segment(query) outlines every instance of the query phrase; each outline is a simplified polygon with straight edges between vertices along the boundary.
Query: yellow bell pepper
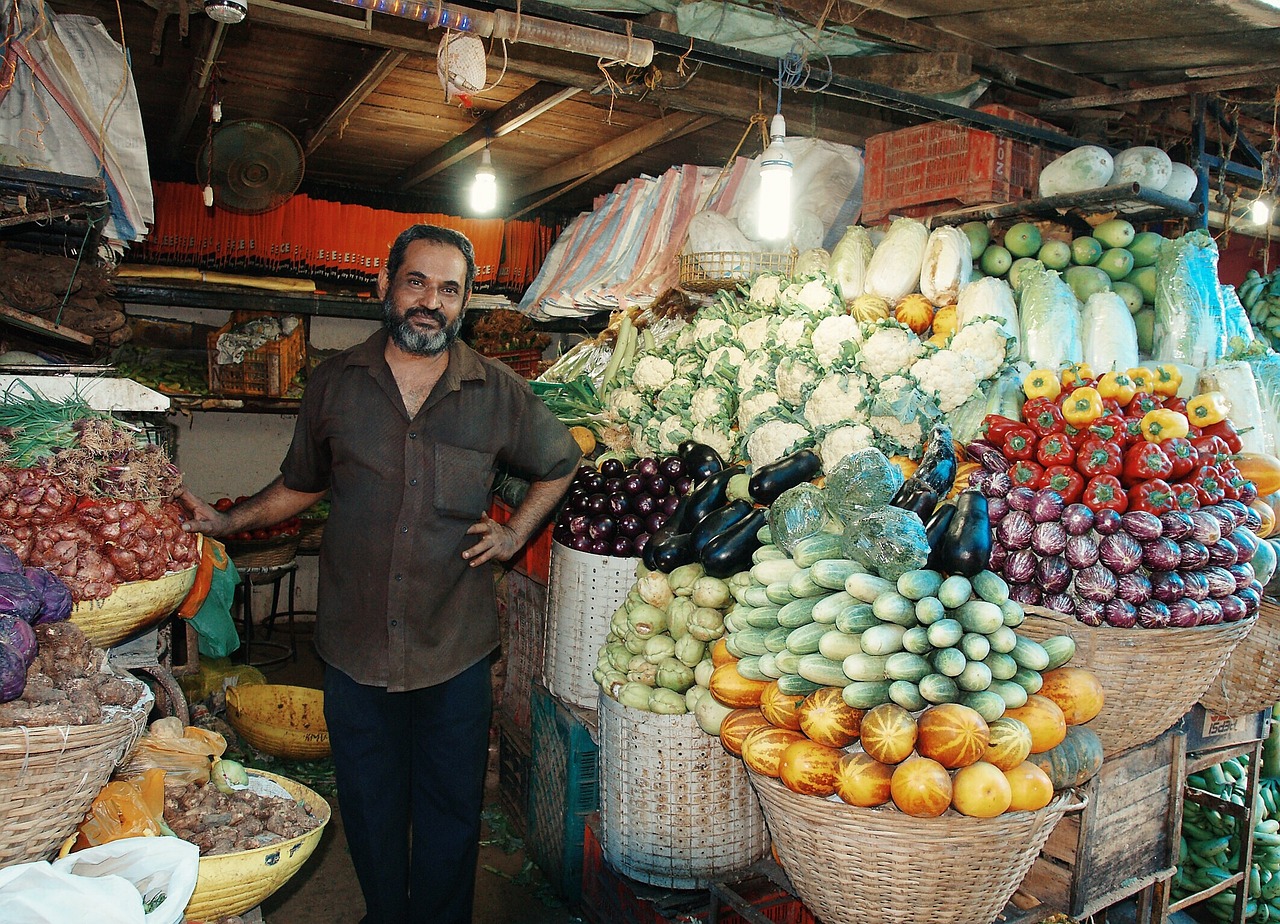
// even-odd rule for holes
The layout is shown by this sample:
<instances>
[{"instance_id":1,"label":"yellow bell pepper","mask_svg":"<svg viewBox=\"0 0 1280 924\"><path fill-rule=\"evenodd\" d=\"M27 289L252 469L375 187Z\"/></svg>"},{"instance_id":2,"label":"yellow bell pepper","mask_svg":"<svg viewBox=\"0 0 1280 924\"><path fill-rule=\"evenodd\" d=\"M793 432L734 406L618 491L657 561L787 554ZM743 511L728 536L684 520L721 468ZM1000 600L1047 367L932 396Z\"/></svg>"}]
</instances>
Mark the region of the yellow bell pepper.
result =
<instances>
[{"instance_id":1,"label":"yellow bell pepper","mask_svg":"<svg viewBox=\"0 0 1280 924\"><path fill-rule=\"evenodd\" d=\"M1037 368L1030 371L1023 379L1023 390L1028 400L1043 397L1054 401L1062 391L1056 373L1051 369Z\"/></svg>"},{"instance_id":2,"label":"yellow bell pepper","mask_svg":"<svg viewBox=\"0 0 1280 924\"><path fill-rule=\"evenodd\" d=\"M1126 374L1134 384L1135 392L1152 393L1155 375L1149 367L1141 366L1126 369Z\"/></svg>"},{"instance_id":3,"label":"yellow bell pepper","mask_svg":"<svg viewBox=\"0 0 1280 924\"><path fill-rule=\"evenodd\" d=\"M1083 429L1102 416L1104 412L1103 400L1097 389L1088 386L1075 389L1068 395L1062 407L1064 419L1076 429Z\"/></svg>"},{"instance_id":4,"label":"yellow bell pepper","mask_svg":"<svg viewBox=\"0 0 1280 924\"><path fill-rule=\"evenodd\" d=\"M1191 424L1199 427L1203 427L1218 423L1228 415L1230 408L1224 396L1220 392L1212 391L1196 396L1187 402L1186 414Z\"/></svg>"},{"instance_id":5,"label":"yellow bell pepper","mask_svg":"<svg viewBox=\"0 0 1280 924\"><path fill-rule=\"evenodd\" d=\"M1094 374L1090 366L1085 363L1077 363L1069 366L1063 370L1060 377L1063 386L1087 383L1094 380Z\"/></svg>"},{"instance_id":6,"label":"yellow bell pepper","mask_svg":"<svg viewBox=\"0 0 1280 924\"><path fill-rule=\"evenodd\" d=\"M1138 390L1134 382L1125 372L1108 372L1102 376L1097 385L1097 390L1103 399L1114 399L1123 407L1129 404Z\"/></svg>"},{"instance_id":7,"label":"yellow bell pepper","mask_svg":"<svg viewBox=\"0 0 1280 924\"><path fill-rule=\"evenodd\" d=\"M1189 422L1186 416L1171 409L1158 409L1147 412L1142 418L1140 425L1144 439L1148 442L1158 443L1168 439L1187 437L1189 430Z\"/></svg>"},{"instance_id":8,"label":"yellow bell pepper","mask_svg":"<svg viewBox=\"0 0 1280 924\"><path fill-rule=\"evenodd\" d=\"M1154 368L1153 393L1164 396L1175 396L1183 378L1181 371L1174 364L1162 364Z\"/></svg>"}]
</instances>

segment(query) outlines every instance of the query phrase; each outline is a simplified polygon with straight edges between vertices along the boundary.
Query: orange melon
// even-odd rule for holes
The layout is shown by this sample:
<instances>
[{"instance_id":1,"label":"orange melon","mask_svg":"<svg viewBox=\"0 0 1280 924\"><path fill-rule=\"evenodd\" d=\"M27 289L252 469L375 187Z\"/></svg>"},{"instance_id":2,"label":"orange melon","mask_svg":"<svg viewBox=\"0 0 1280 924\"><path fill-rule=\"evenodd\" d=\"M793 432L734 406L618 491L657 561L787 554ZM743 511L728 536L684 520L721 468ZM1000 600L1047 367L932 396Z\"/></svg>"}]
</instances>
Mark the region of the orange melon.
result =
<instances>
[{"instance_id":1,"label":"orange melon","mask_svg":"<svg viewBox=\"0 0 1280 924\"><path fill-rule=\"evenodd\" d=\"M1012 769L1026 760L1030 753L1032 742L1030 729L1019 720L1003 716L989 723L990 740L982 759L1005 771Z\"/></svg>"},{"instance_id":2,"label":"orange melon","mask_svg":"<svg viewBox=\"0 0 1280 924\"><path fill-rule=\"evenodd\" d=\"M805 737L786 747L779 764L779 779L791 790L799 794L826 797L835 792L838 784L840 762L843 755L840 750L817 743Z\"/></svg>"},{"instance_id":3,"label":"orange melon","mask_svg":"<svg viewBox=\"0 0 1280 924\"><path fill-rule=\"evenodd\" d=\"M741 756L743 742L748 734L756 729L774 727L765 717L759 708L743 708L734 710L722 720L720 731L720 740L726 751L735 756Z\"/></svg>"},{"instance_id":4,"label":"orange melon","mask_svg":"<svg viewBox=\"0 0 1280 924\"><path fill-rule=\"evenodd\" d=\"M1067 725L1063 711L1051 698L1038 694L1028 695L1027 703L1023 706L1006 710L1005 716L1022 721L1031 731L1032 741L1031 754L1039 754L1060 744L1066 736Z\"/></svg>"},{"instance_id":5,"label":"orange melon","mask_svg":"<svg viewBox=\"0 0 1280 924\"><path fill-rule=\"evenodd\" d=\"M846 704L842 697L842 689L838 687L824 687L810 694L798 708L799 729L812 740L831 747L840 748L847 746L858 738L865 713Z\"/></svg>"},{"instance_id":6,"label":"orange melon","mask_svg":"<svg viewBox=\"0 0 1280 924\"><path fill-rule=\"evenodd\" d=\"M743 741L741 756L748 767L756 772L775 778L779 776L782 755L791 744L805 740L803 735L796 731L781 729L771 725L767 725L750 732Z\"/></svg>"},{"instance_id":7,"label":"orange melon","mask_svg":"<svg viewBox=\"0 0 1280 924\"><path fill-rule=\"evenodd\" d=\"M1001 814L1010 808L1012 797L1011 784L1001 769L984 761L977 761L958 770L952 780L953 792L951 805L962 814L973 817L990 818Z\"/></svg>"},{"instance_id":8,"label":"orange melon","mask_svg":"<svg viewBox=\"0 0 1280 924\"><path fill-rule=\"evenodd\" d=\"M1045 807L1053 799L1054 791L1052 782L1047 774L1039 767L1032 763L1024 762L1004 772L1011 791L1010 811L1035 811Z\"/></svg>"},{"instance_id":9,"label":"orange melon","mask_svg":"<svg viewBox=\"0 0 1280 924\"><path fill-rule=\"evenodd\" d=\"M1086 669L1066 666L1044 673L1042 687L1037 693L1054 701L1062 711L1067 725L1079 725L1088 722L1099 714L1104 705L1105 695L1099 679L1093 672Z\"/></svg>"},{"instance_id":10,"label":"orange melon","mask_svg":"<svg viewBox=\"0 0 1280 924\"><path fill-rule=\"evenodd\" d=\"M907 710L897 704L885 703L874 707L863 716L860 732L861 743L866 753L874 759L887 764L896 764L906 759L915 748L918 732L916 721Z\"/></svg>"},{"instance_id":11,"label":"orange melon","mask_svg":"<svg viewBox=\"0 0 1280 924\"><path fill-rule=\"evenodd\" d=\"M710 691L717 701L734 708L747 708L759 706L764 689L768 686L768 682L747 679L737 671L736 661L720 665L714 669L709 685Z\"/></svg>"},{"instance_id":12,"label":"orange melon","mask_svg":"<svg viewBox=\"0 0 1280 924\"><path fill-rule=\"evenodd\" d=\"M762 694L760 705L760 709L770 723L778 727L794 730L801 730L798 708L805 700L805 695L791 695L781 692L776 681L768 684Z\"/></svg>"},{"instance_id":13,"label":"orange melon","mask_svg":"<svg viewBox=\"0 0 1280 924\"><path fill-rule=\"evenodd\" d=\"M922 756L936 760L949 769L965 767L981 759L986 751L990 740L989 725L975 709L957 704L939 704L925 710L917 720L919 732L916 748Z\"/></svg>"},{"instance_id":14,"label":"orange melon","mask_svg":"<svg viewBox=\"0 0 1280 924\"><path fill-rule=\"evenodd\" d=\"M938 817L950 806L953 793L952 780L946 768L936 761L928 758L915 757L901 763L894 769L891 781L891 794L894 804L904 813L917 817Z\"/></svg>"},{"instance_id":15,"label":"orange melon","mask_svg":"<svg viewBox=\"0 0 1280 924\"><path fill-rule=\"evenodd\" d=\"M729 651L725 638L723 636L714 642L711 648L710 655L713 664L716 668L722 665L735 663L738 659Z\"/></svg>"},{"instance_id":16,"label":"orange melon","mask_svg":"<svg viewBox=\"0 0 1280 924\"><path fill-rule=\"evenodd\" d=\"M878 762L862 751L845 752L840 759L839 770L836 792L843 801L851 805L873 807L887 803L891 797L891 782L894 771L893 766Z\"/></svg>"}]
</instances>

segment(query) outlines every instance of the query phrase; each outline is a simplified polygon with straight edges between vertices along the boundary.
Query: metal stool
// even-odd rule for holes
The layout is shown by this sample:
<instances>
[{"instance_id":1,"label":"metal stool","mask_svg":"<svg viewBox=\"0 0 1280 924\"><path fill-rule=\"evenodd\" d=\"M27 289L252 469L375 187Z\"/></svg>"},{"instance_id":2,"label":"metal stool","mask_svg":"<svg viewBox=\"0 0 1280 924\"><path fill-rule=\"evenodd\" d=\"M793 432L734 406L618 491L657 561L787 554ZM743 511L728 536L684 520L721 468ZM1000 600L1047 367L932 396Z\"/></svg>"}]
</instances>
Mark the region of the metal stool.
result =
<instances>
[{"instance_id":1,"label":"metal stool","mask_svg":"<svg viewBox=\"0 0 1280 924\"><path fill-rule=\"evenodd\" d=\"M296 558L293 563L295 567L295 573L289 575L288 609L281 611L273 605L273 610L262 622L266 629L265 636L270 639L275 628L275 622L278 617L286 617L289 636L289 644L293 661L297 661L297 647L295 615L316 616L317 612L313 609L298 609L296 599L296 569L297 563ZM305 548L300 546L296 554L300 557L318 557L318 548Z\"/></svg>"},{"instance_id":2,"label":"metal stool","mask_svg":"<svg viewBox=\"0 0 1280 924\"><path fill-rule=\"evenodd\" d=\"M293 619L291 610L296 581L297 561L293 559L278 565L237 568L243 581L237 586L235 600L239 606L243 624L242 640L245 663L255 667L270 667L291 659L296 660L296 647L291 639L289 643L254 638L254 624L252 612L253 586L273 585L271 609L264 622L268 629L268 635L276 615L288 615L291 630ZM286 577L289 583L288 596L290 610L283 613L279 611L281 583ZM256 647L277 652L269 657L254 660L252 651Z\"/></svg>"}]
</instances>

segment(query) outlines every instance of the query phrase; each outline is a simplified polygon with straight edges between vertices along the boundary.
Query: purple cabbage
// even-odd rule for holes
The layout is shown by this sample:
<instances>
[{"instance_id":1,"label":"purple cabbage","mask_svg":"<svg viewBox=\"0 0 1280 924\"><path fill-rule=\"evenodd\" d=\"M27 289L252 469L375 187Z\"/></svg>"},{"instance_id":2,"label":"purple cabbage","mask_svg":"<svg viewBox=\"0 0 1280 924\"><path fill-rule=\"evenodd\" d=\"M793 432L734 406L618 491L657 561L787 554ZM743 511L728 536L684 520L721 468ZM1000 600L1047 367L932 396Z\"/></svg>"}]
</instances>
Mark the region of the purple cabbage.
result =
<instances>
[{"instance_id":1,"label":"purple cabbage","mask_svg":"<svg viewBox=\"0 0 1280 924\"><path fill-rule=\"evenodd\" d=\"M1168 604L1170 627L1179 628L1190 628L1200 624L1201 616L1201 609L1199 603L1184 597Z\"/></svg>"},{"instance_id":2,"label":"purple cabbage","mask_svg":"<svg viewBox=\"0 0 1280 924\"><path fill-rule=\"evenodd\" d=\"M1136 606L1151 598L1152 594L1152 581L1139 571L1128 574L1117 576L1117 596L1122 599Z\"/></svg>"},{"instance_id":3,"label":"purple cabbage","mask_svg":"<svg viewBox=\"0 0 1280 924\"><path fill-rule=\"evenodd\" d=\"M68 618L72 612L73 602L70 590L61 578L43 568L28 567L23 572L41 598L41 608L33 623L38 625L61 621Z\"/></svg>"},{"instance_id":4,"label":"purple cabbage","mask_svg":"<svg viewBox=\"0 0 1280 924\"><path fill-rule=\"evenodd\" d=\"M1033 583L1012 583L1010 587L1010 599L1024 605L1037 606L1041 604L1043 597L1040 587Z\"/></svg>"},{"instance_id":5,"label":"purple cabbage","mask_svg":"<svg viewBox=\"0 0 1280 924\"><path fill-rule=\"evenodd\" d=\"M1042 558L1036 566L1035 575L1037 584L1045 594L1055 594L1064 592L1071 584L1073 573L1065 558L1056 554Z\"/></svg>"},{"instance_id":6,"label":"purple cabbage","mask_svg":"<svg viewBox=\"0 0 1280 924\"><path fill-rule=\"evenodd\" d=\"M1199 603L1200 609L1200 625L1210 625L1222 623L1224 621L1222 608L1218 600L1211 599L1207 599Z\"/></svg>"},{"instance_id":7,"label":"purple cabbage","mask_svg":"<svg viewBox=\"0 0 1280 924\"><path fill-rule=\"evenodd\" d=\"M1035 555L1028 549L1019 549L1021 550L1010 551L1004 565L1004 575L1010 582L1019 583L1029 582L1034 578L1037 561Z\"/></svg>"},{"instance_id":8,"label":"purple cabbage","mask_svg":"<svg viewBox=\"0 0 1280 924\"><path fill-rule=\"evenodd\" d=\"M31 623L40 612L41 598L29 580L20 572L2 572L0 576L0 614L16 615Z\"/></svg>"},{"instance_id":9,"label":"purple cabbage","mask_svg":"<svg viewBox=\"0 0 1280 924\"><path fill-rule=\"evenodd\" d=\"M1109 508L1104 508L1094 512L1094 529L1101 535L1110 535L1119 532L1122 524L1121 515L1117 512Z\"/></svg>"},{"instance_id":10,"label":"purple cabbage","mask_svg":"<svg viewBox=\"0 0 1280 924\"><path fill-rule=\"evenodd\" d=\"M1185 597L1185 581L1179 573L1172 571L1157 571L1152 573L1150 578L1151 592L1151 597L1163 603L1168 604Z\"/></svg>"},{"instance_id":11,"label":"purple cabbage","mask_svg":"<svg viewBox=\"0 0 1280 924\"><path fill-rule=\"evenodd\" d=\"M1211 566L1202 570L1202 572L1208 581L1210 596L1215 599L1224 597L1235 592L1235 577L1223 567Z\"/></svg>"},{"instance_id":12,"label":"purple cabbage","mask_svg":"<svg viewBox=\"0 0 1280 924\"><path fill-rule=\"evenodd\" d=\"M1221 607L1224 622L1236 622L1246 618L1246 608L1242 599L1236 595L1232 594L1217 600Z\"/></svg>"},{"instance_id":13,"label":"purple cabbage","mask_svg":"<svg viewBox=\"0 0 1280 924\"><path fill-rule=\"evenodd\" d=\"M1209 585L1207 577L1200 571L1181 571L1180 575L1184 583L1184 593L1187 598L1196 602L1201 602L1209 598Z\"/></svg>"},{"instance_id":14,"label":"purple cabbage","mask_svg":"<svg viewBox=\"0 0 1280 924\"><path fill-rule=\"evenodd\" d=\"M0 573L21 573L23 569L22 561L14 551L2 543L0 543Z\"/></svg>"},{"instance_id":15,"label":"purple cabbage","mask_svg":"<svg viewBox=\"0 0 1280 924\"><path fill-rule=\"evenodd\" d=\"M18 650L4 639L0 639L0 703L11 701L19 697L25 688L26 672L27 666Z\"/></svg>"},{"instance_id":16,"label":"purple cabbage","mask_svg":"<svg viewBox=\"0 0 1280 924\"><path fill-rule=\"evenodd\" d=\"M1117 588L1117 579L1115 575L1110 569L1100 562L1075 574L1074 587L1078 596L1101 603L1105 603L1115 597Z\"/></svg>"},{"instance_id":17,"label":"purple cabbage","mask_svg":"<svg viewBox=\"0 0 1280 924\"><path fill-rule=\"evenodd\" d=\"M1202 509L1191 511L1189 515L1192 522L1192 537L1197 541L1209 546L1218 541L1222 536L1222 525L1220 521L1206 510Z\"/></svg>"},{"instance_id":18,"label":"purple cabbage","mask_svg":"<svg viewBox=\"0 0 1280 924\"><path fill-rule=\"evenodd\" d=\"M1010 550L1021 550L1026 549L1031 545L1034 523L1026 511L1016 508L1009 511L1001 520L996 529L996 540Z\"/></svg>"},{"instance_id":19,"label":"purple cabbage","mask_svg":"<svg viewBox=\"0 0 1280 924\"><path fill-rule=\"evenodd\" d=\"M1081 598L1075 598L1075 614L1078 621L1087 626L1096 627L1105 624L1104 605L1097 601Z\"/></svg>"},{"instance_id":20,"label":"purple cabbage","mask_svg":"<svg viewBox=\"0 0 1280 924\"><path fill-rule=\"evenodd\" d=\"M1180 510L1165 512L1160 516L1164 536L1176 540L1180 540L1190 535L1193 528L1193 522L1188 513Z\"/></svg>"},{"instance_id":21,"label":"purple cabbage","mask_svg":"<svg viewBox=\"0 0 1280 924\"><path fill-rule=\"evenodd\" d=\"M1054 556L1059 555L1065 550L1068 540L1067 534L1060 522L1051 521L1037 523L1033 530L1031 540L1031 546L1038 554Z\"/></svg>"},{"instance_id":22,"label":"purple cabbage","mask_svg":"<svg viewBox=\"0 0 1280 924\"><path fill-rule=\"evenodd\" d=\"M1179 568L1185 571L1190 570L1198 570L1208 565L1210 560L1210 554L1207 546L1194 539L1183 539L1178 541L1180 553Z\"/></svg>"},{"instance_id":23,"label":"purple cabbage","mask_svg":"<svg viewBox=\"0 0 1280 924\"><path fill-rule=\"evenodd\" d=\"M1056 491L1050 488L1042 488L1034 494L1029 512L1036 523L1056 522L1060 520L1065 506L1061 495Z\"/></svg>"},{"instance_id":24,"label":"purple cabbage","mask_svg":"<svg viewBox=\"0 0 1280 924\"><path fill-rule=\"evenodd\" d=\"M1093 528L1095 518L1093 512L1085 504L1076 503L1065 506L1062 517L1062 523L1069 536L1080 536L1085 534Z\"/></svg>"},{"instance_id":25,"label":"purple cabbage","mask_svg":"<svg viewBox=\"0 0 1280 924\"><path fill-rule=\"evenodd\" d=\"M1103 617L1107 625L1118 628L1133 628L1137 622L1137 612L1135 607L1126 601L1115 598L1105 602L1102 607Z\"/></svg>"},{"instance_id":26,"label":"purple cabbage","mask_svg":"<svg viewBox=\"0 0 1280 924\"><path fill-rule=\"evenodd\" d=\"M1117 574L1126 574L1137 570L1142 565L1142 547L1138 540L1123 531L1104 536L1099 543L1099 555L1101 562Z\"/></svg>"},{"instance_id":27,"label":"purple cabbage","mask_svg":"<svg viewBox=\"0 0 1280 924\"><path fill-rule=\"evenodd\" d=\"M1021 486L1011 489L1006 496L1011 507L1016 510L1023 511L1030 511L1031 507L1037 493L1029 488Z\"/></svg>"},{"instance_id":28,"label":"purple cabbage","mask_svg":"<svg viewBox=\"0 0 1280 924\"><path fill-rule=\"evenodd\" d=\"M22 618L11 615L0 615L0 642L7 643L23 658L24 667L29 666L36 656L37 650L37 639L33 628Z\"/></svg>"},{"instance_id":29,"label":"purple cabbage","mask_svg":"<svg viewBox=\"0 0 1280 924\"><path fill-rule=\"evenodd\" d=\"M1045 608L1068 615L1073 615L1076 611L1076 602L1068 593L1057 593L1044 596L1043 605Z\"/></svg>"},{"instance_id":30,"label":"purple cabbage","mask_svg":"<svg viewBox=\"0 0 1280 924\"><path fill-rule=\"evenodd\" d=\"M1179 544L1174 540L1166 538L1157 538L1147 540L1142 543L1142 564L1153 571L1172 571L1179 567L1181 557Z\"/></svg>"},{"instance_id":31,"label":"purple cabbage","mask_svg":"<svg viewBox=\"0 0 1280 924\"><path fill-rule=\"evenodd\" d=\"M1163 534L1163 524L1158 516L1146 511L1136 510L1122 514L1121 521L1123 530L1132 536L1140 540L1157 539Z\"/></svg>"},{"instance_id":32,"label":"purple cabbage","mask_svg":"<svg viewBox=\"0 0 1280 924\"><path fill-rule=\"evenodd\" d=\"M1167 628L1170 624L1171 616L1167 605L1158 600L1151 599L1137 607L1137 622L1142 628L1157 629Z\"/></svg>"}]
</instances>

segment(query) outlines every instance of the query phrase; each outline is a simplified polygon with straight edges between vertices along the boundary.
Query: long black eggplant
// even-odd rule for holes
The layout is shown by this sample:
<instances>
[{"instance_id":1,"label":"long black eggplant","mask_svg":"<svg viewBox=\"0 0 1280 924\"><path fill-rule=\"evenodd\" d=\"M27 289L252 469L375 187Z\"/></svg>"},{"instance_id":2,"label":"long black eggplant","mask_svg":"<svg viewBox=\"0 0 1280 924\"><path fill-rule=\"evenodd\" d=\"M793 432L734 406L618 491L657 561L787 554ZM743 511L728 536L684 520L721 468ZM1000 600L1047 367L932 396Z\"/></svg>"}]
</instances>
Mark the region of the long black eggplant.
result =
<instances>
[{"instance_id":1,"label":"long black eggplant","mask_svg":"<svg viewBox=\"0 0 1280 924\"><path fill-rule=\"evenodd\" d=\"M935 570L941 570L941 563L943 555L945 534L956 512L955 504L943 504L936 508L926 524L926 536L930 549L930 553L926 567Z\"/></svg>"},{"instance_id":2,"label":"long black eggplant","mask_svg":"<svg viewBox=\"0 0 1280 924\"><path fill-rule=\"evenodd\" d=\"M667 518L659 529L653 532L641 555L641 559L645 567L651 570L659 570L656 560L656 552L659 547L665 547L670 540L682 532L680 528L685 513L693 499L694 493L692 491L681 497L673 513Z\"/></svg>"},{"instance_id":3,"label":"long black eggplant","mask_svg":"<svg viewBox=\"0 0 1280 924\"><path fill-rule=\"evenodd\" d=\"M715 449L705 444L692 440L686 440L677 446L677 455L684 462L687 474L696 484L724 469L725 465L723 459Z\"/></svg>"},{"instance_id":4,"label":"long black eggplant","mask_svg":"<svg viewBox=\"0 0 1280 924\"><path fill-rule=\"evenodd\" d=\"M678 531L689 532L709 513L725 504L727 500L727 489L730 478L744 470L741 466L731 466L708 477L689 493L690 502L679 520ZM672 519L676 519L674 513Z\"/></svg>"},{"instance_id":5,"label":"long black eggplant","mask_svg":"<svg viewBox=\"0 0 1280 924\"><path fill-rule=\"evenodd\" d=\"M768 521L768 507L754 507L746 517L712 538L702 549L700 560L708 575L723 579L750 568L752 564L752 554L763 544L756 534Z\"/></svg>"},{"instance_id":6,"label":"long black eggplant","mask_svg":"<svg viewBox=\"0 0 1280 924\"><path fill-rule=\"evenodd\" d=\"M942 538L942 552L938 571L970 577L986 569L990 560L992 541L987 500L978 490L966 490L960 494L955 506L956 511Z\"/></svg>"},{"instance_id":7,"label":"long black eggplant","mask_svg":"<svg viewBox=\"0 0 1280 924\"><path fill-rule=\"evenodd\" d=\"M695 554L700 554L709 541L717 535L733 526L751 513L753 505L745 499L738 499L729 502L707 514L692 530L692 543Z\"/></svg>"},{"instance_id":8,"label":"long black eggplant","mask_svg":"<svg viewBox=\"0 0 1280 924\"><path fill-rule=\"evenodd\" d=\"M693 551L691 533L680 533L657 541L652 536L645 549L653 548L654 570L667 574L682 566L697 561L698 557Z\"/></svg>"},{"instance_id":9,"label":"long black eggplant","mask_svg":"<svg viewBox=\"0 0 1280 924\"><path fill-rule=\"evenodd\" d=\"M766 505L771 503L786 490L811 480L822 473L821 458L812 450L802 449L779 460L756 470L751 477L748 489L752 499L757 503Z\"/></svg>"},{"instance_id":10,"label":"long black eggplant","mask_svg":"<svg viewBox=\"0 0 1280 924\"><path fill-rule=\"evenodd\" d=\"M905 481L901 488L897 491L890 502L891 506L911 511L917 514L923 524L928 522L939 500L939 494L927 483L913 476Z\"/></svg>"},{"instance_id":11,"label":"long black eggplant","mask_svg":"<svg viewBox=\"0 0 1280 924\"><path fill-rule=\"evenodd\" d=\"M912 477L927 484L940 497L945 497L952 489L958 465L952 440L950 428L944 425L937 425L931 432L927 446L919 464Z\"/></svg>"}]
</instances>

